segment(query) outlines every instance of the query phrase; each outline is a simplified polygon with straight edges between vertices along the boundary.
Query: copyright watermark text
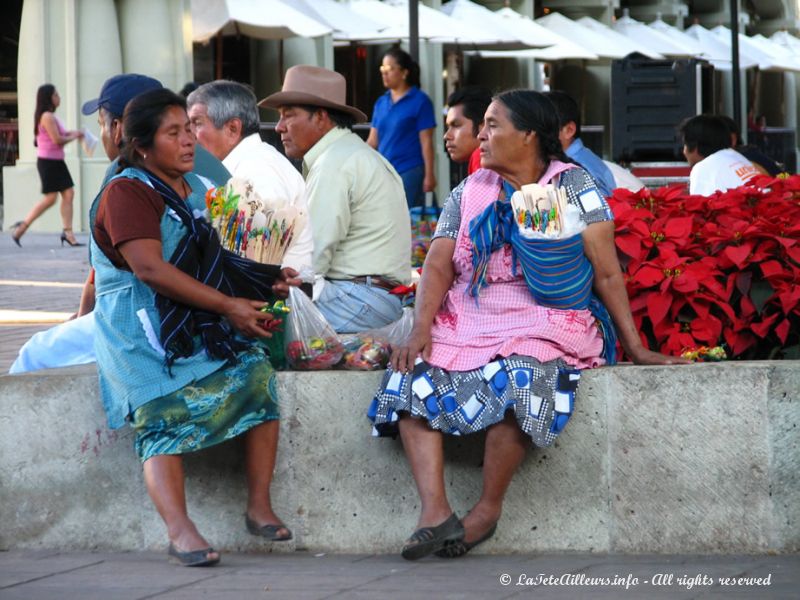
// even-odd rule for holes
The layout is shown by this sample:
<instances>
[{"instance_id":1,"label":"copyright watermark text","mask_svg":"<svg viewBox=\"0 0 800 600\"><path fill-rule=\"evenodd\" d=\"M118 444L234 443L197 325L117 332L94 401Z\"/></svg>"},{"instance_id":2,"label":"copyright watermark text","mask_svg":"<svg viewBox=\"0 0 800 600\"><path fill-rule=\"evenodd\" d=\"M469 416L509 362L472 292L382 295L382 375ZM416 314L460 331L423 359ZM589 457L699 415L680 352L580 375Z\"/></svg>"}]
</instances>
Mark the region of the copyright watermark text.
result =
<instances>
[{"instance_id":1,"label":"copyright watermark text","mask_svg":"<svg viewBox=\"0 0 800 600\"><path fill-rule=\"evenodd\" d=\"M765 587L771 585L771 573L762 577L733 577L719 576L713 577L702 573L677 575L673 573L658 573L648 576L635 576L631 574L607 576L597 576L580 573L547 574L543 573L531 574L524 573L514 574L504 573L499 576L499 582L504 586L542 587L553 586L576 587L615 587L627 589L640 586L663 587L679 587L686 590L690 590L697 587L707 587L711 586L730 587L748 586L753 587Z\"/></svg>"}]
</instances>

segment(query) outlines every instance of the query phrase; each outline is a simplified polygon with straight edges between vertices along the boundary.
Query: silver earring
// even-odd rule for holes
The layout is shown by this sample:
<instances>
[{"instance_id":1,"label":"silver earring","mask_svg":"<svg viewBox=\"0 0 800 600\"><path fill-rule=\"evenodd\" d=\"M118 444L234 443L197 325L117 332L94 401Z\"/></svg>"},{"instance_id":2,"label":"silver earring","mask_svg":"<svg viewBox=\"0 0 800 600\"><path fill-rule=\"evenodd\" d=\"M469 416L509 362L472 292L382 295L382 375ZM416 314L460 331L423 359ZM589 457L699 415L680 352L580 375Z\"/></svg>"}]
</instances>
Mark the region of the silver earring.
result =
<instances>
[{"instance_id":1,"label":"silver earring","mask_svg":"<svg viewBox=\"0 0 800 600\"><path fill-rule=\"evenodd\" d=\"M146 160L147 159L147 155L145 154L143 154L143 160Z\"/></svg>"}]
</instances>

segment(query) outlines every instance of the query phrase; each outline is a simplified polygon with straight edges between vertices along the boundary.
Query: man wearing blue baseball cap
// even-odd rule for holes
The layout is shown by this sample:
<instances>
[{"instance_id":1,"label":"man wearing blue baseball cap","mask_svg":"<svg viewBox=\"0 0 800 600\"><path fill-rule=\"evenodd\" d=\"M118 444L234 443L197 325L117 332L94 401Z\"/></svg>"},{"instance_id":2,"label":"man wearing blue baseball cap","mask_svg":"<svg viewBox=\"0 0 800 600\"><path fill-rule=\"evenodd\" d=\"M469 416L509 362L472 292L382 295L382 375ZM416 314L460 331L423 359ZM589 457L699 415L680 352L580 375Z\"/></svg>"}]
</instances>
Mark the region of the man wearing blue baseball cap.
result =
<instances>
[{"instance_id":1,"label":"man wearing blue baseball cap","mask_svg":"<svg viewBox=\"0 0 800 600\"><path fill-rule=\"evenodd\" d=\"M108 157L113 161L106 172L101 189L107 182L117 171L117 161L122 135L122 119L125 107L131 99L145 92L164 87L159 80L140 74L121 74L110 78L103 84L99 96L83 104L82 113L87 116L99 110L98 118L103 146ZM209 180L215 186L225 185L230 177L230 174L221 162L197 144L195 151L195 167L192 171Z\"/></svg>"}]
</instances>

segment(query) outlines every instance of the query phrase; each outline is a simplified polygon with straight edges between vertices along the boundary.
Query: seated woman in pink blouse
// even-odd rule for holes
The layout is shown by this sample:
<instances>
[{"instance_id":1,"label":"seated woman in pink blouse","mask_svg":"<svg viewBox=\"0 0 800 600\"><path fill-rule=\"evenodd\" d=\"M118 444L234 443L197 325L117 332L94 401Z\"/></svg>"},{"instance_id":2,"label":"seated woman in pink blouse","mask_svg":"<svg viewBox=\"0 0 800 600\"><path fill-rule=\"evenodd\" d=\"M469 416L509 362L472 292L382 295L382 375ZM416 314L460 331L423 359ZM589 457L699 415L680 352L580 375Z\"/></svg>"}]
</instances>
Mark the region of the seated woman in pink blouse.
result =
<instances>
[{"instance_id":1,"label":"seated woman in pink blouse","mask_svg":"<svg viewBox=\"0 0 800 600\"><path fill-rule=\"evenodd\" d=\"M397 349L368 413L378 435L400 434L420 496L421 510L416 529L403 548L401 556L412 561L432 553L445 557L459 557L494 534L501 513L505 492L529 445L550 446L563 429L572 412L581 370L613 362L614 327L627 354L638 364L667 364L686 361L656 353L644 348L634 325L615 249L613 215L589 175L563 155L558 139L558 120L553 106L541 93L515 89L501 94L489 105L479 137L482 167L453 190L446 204L423 268L423 275L417 291L414 329L404 346ZM522 256L511 235L504 240L501 233L510 195L524 185L536 182L564 187L570 204L578 208L586 227L573 252L584 262L585 297L572 308L556 308L536 300L517 259ZM462 521L454 514L446 495L443 470L443 434L463 435L486 429L482 495ZM493 241L481 251L481 236L488 230Z\"/></svg>"}]
</instances>

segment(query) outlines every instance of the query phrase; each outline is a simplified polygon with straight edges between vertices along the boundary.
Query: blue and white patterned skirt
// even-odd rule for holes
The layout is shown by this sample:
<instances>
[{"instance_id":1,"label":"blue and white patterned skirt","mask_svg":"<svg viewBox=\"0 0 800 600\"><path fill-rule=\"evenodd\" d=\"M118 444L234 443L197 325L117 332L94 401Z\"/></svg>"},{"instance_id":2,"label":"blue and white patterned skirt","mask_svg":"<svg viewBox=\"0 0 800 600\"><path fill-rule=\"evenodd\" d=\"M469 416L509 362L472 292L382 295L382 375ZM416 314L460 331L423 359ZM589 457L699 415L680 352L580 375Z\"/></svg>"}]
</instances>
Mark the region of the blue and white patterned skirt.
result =
<instances>
[{"instance_id":1,"label":"blue and white patterned skirt","mask_svg":"<svg viewBox=\"0 0 800 600\"><path fill-rule=\"evenodd\" d=\"M453 435L463 435L476 432L502 421L508 411L512 411L519 426L537 446L550 446L563 429L573 412L575 396L580 377L580 370L572 368L560 360L542 363L529 356L514 355L492 361L483 367L469 371L449 371L430 365L419 358L412 373L405 375L388 368L381 385L370 406L367 417L374 423L373 436L395 436L398 431L398 413L405 412L414 417L426 419L432 428Z\"/></svg>"}]
</instances>

